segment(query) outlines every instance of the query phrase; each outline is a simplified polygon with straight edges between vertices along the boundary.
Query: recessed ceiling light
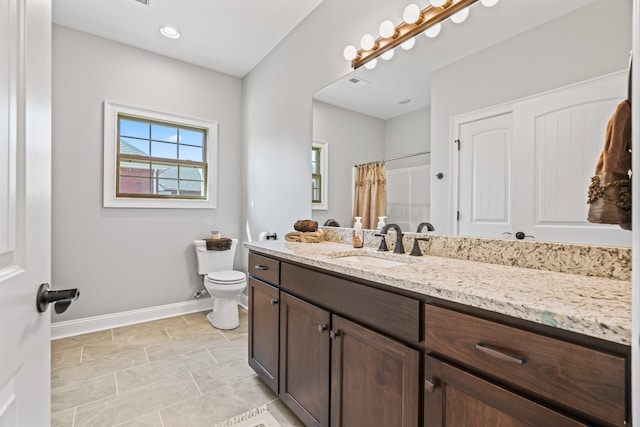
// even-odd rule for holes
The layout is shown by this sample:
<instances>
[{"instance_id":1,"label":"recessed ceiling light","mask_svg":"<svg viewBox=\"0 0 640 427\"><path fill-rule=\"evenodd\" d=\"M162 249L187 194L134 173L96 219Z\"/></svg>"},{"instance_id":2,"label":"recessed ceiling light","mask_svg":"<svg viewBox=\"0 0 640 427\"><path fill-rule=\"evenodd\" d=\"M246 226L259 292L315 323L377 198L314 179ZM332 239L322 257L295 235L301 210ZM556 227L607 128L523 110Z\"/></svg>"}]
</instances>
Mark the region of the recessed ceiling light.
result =
<instances>
[{"instance_id":1,"label":"recessed ceiling light","mask_svg":"<svg viewBox=\"0 0 640 427\"><path fill-rule=\"evenodd\" d=\"M164 36L171 39L178 39L181 35L179 31L175 28L171 26L164 26L160 28L160 33Z\"/></svg>"}]
</instances>

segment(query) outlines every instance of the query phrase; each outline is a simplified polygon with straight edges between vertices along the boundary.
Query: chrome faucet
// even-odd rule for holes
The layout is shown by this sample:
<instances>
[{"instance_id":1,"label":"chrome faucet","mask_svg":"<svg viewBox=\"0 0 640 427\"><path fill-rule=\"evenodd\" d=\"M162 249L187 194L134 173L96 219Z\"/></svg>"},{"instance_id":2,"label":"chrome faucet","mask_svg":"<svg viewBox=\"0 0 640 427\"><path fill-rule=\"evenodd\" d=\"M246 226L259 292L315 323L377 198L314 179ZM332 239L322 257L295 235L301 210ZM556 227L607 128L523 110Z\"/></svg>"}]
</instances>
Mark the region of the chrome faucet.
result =
<instances>
[{"instance_id":1,"label":"chrome faucet","mask_svg":"<svg viewBox=\"0 0 640 427\"><path fill-rule=\"evenodd\" d=\"M396 231L396 240L394 250L393 252L399 254L404 254L405 252L403 244L403 234L400 227L395 224L386 224L380 231L376 236L383 237L379 248L377 249L380 251L387 251L387 249L385 237L389 229L392 228Z\"/></svg>"},{"instance_id":2,"label":"chrome faucet","mask_svg":"<svg viewBox=\"0 0 640 427\"><path fill-rule=\"evenodd\" d=\"M422 229L422 228L426 227L427 229L427 231L434 231L434 228L432 224L428 222L424 222L419 224L417 229L417 233L420 233Z\"/></svg>"}]
</instances>

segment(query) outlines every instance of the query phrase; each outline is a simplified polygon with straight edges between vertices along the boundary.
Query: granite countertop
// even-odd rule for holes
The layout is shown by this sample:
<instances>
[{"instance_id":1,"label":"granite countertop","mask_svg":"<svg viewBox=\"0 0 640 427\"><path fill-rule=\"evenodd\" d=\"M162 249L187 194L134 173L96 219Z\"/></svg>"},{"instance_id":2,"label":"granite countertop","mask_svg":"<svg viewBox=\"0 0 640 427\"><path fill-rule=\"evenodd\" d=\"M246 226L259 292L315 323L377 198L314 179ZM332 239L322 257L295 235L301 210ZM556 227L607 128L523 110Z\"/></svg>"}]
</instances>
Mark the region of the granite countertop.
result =
<instances>
[{"instance_id":1,"label":"granite countertop","mask_svg":"<svg viewBox=\"0 0 640 427\"><path fill-rule=\"evenodd\" d=\"M463 260L431 256L416 257L377 251L370 248L354 249L350 245L326 242L318 243L299 243L276 240L244 243L247 248L265 254L366 280L495 312L630 346L631 338L631 281L609 279ZM378 267L359 263L339 258L347 255L366 255L404 262L404 264L390 267Z\"/></svg>"}]
</instances>

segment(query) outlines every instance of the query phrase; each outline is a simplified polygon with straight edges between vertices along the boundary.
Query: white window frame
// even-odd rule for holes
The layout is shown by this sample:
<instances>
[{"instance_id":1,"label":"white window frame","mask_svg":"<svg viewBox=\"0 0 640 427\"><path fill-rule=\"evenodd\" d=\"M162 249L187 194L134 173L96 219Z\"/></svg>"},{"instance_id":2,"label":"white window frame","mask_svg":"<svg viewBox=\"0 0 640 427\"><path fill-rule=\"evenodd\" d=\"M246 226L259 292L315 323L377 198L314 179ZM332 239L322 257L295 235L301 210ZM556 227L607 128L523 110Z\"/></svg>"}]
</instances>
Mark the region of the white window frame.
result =
<instances>
[{"instance_id":1,"label":"white window frame","mask_svg":"<svg viewBox=\"0 0 640 427\"><path fill-rule=\"evenodd\" d=\"M321 173L322 181L321 194L321 198L322 202L318 203L312 202L312 210L328 210L328 188L329 178L328 171L329 167L328 164L329 160L328 147L328 143L323 141L313 140L312 144L312 148L317 147L321 149Z\"/></svg>"},{"instance_id":2,"label":"white window frame","mask_svg":"<svg viewBox=\"0 0 640 427\"><path fill-rule=\"evenodd\" d=\"M217 122L160 112L140 107L127 106L104 100L104 139L103 204L104 208L170 208L213 209L217 207L217 167L218 137ZM119 114L135 116L155 121L177 123L188 126L206 129L208 137L206 143L207 183L205 199L198 199L143 198L116 196L116 180L118 179L116 166L118 145L118 118Z\"/></svg>"}]
</instances>

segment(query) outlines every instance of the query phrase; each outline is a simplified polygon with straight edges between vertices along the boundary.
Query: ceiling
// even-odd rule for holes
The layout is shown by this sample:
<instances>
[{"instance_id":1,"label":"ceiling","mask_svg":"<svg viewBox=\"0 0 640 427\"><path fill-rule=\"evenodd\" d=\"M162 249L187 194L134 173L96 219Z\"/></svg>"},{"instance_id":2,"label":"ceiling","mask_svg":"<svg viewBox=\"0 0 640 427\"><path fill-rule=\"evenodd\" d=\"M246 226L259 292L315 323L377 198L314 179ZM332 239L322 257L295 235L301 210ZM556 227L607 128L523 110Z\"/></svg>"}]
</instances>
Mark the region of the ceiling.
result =
<instances>
[{"instance_id":1,"label":"ceiling","mask_svg":"<svg viewBox=\"0 0 640 427\"><path fill-rule=\"evenodd\" d=\"M150 0L146 6L146 0L53 0L53 22L71 28L235 76L243 77L254 67L295 27L323 1L321 0ZM165 38L158 30L165 25L170 25L178 29L182 36L175 40Z\"/></svg>"},{"instance_id":2,"label":"ceiling","mask_svg":"<svg viewBox=\"0 0 640 427\"><path fill-rule=\"evenodd\" d=\"M432 71L461 59L475 52L486 48L592 3L594 0L501 0L496 6L489 8L483 6L478 2L471 6L469 18L463 24L455 24L448 20L444 22L439 36L434 39L428 39L422 35L418 35L415 46L412 50L406 51L396 47L394 57L389 61L378 60L378 66L373 70L368 70L364 67L359 68L314 94L314 99L330 104L385 120L429 106L431 101L430 80ZM372 31L377 31L377 23L371 23ZM398 102L408 99L411 101L403 104ZM353 78L358 80L355 84Z\"/></svg>"}]
</instances>

